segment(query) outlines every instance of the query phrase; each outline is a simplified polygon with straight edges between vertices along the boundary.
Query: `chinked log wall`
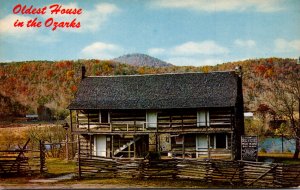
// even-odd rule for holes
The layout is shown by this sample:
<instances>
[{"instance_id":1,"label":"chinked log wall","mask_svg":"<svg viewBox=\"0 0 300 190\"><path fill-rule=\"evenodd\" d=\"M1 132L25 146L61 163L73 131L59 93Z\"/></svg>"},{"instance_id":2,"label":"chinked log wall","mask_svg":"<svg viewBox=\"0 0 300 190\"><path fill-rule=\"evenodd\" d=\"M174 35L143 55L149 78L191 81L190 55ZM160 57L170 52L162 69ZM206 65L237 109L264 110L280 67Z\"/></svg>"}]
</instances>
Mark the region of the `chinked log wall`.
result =
<instances>
[{"instance_id":1,"label":"chinked log wall","mask_svg":"<svg viewBox=\"0 0 300 190\"><path fill-rule=\"evenodd\" d=\"M110 159L92 156L94 157L80 157L80 170L79 177L113 177L136 178L166 178L173 179L177 178L182 179L187 179L198 180L209 183L226 183L233 186L237 186L268 187L285 187L300 186L300 165L290 165L279 163L245 162L247 161L233 161L211 160L210 161L198 160L177 159L153 161L145 160L141 159L141 160Z\"/></svg>"}]
</instances>

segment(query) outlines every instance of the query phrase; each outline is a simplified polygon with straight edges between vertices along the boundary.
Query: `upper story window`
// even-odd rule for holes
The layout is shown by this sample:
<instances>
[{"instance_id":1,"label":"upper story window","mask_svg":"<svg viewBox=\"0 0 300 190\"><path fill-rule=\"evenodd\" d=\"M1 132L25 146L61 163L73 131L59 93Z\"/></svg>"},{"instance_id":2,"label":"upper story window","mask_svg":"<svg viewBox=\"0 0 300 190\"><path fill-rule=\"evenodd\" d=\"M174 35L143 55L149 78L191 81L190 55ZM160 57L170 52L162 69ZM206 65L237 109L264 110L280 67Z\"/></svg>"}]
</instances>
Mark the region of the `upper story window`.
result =
<instances>
[{"instance_id":1,"label":"upper story window","mask_svg":"<svg viewBox=\"0 0 300 190\"><path fill-rule=\"evenodd\" d=\"M148 128L156 128L157 126L157 112L155 111L147 111L146 116L147 129Z\"/></svg>"},{"instance_id":2,"label":"upper story window","mask_svg":"<svg viewBox=\"0 0 300 190\"><path fill-rule=\"evenodd\" d=\"M106 110L101 110L99 113L99 117L100 123L109 123L109 112Z\"/></svg>"},{"instance_id":3,"label":"upper story window","mask_svg":"<svg viewBox=\"0 0 300 190\"><path fill-rule=\"evenodd\" d=\"M210 126L210 122L209 111L207 110L201 110L197 112L197 127L208 126Z\"/></svg>"}]
</instances>

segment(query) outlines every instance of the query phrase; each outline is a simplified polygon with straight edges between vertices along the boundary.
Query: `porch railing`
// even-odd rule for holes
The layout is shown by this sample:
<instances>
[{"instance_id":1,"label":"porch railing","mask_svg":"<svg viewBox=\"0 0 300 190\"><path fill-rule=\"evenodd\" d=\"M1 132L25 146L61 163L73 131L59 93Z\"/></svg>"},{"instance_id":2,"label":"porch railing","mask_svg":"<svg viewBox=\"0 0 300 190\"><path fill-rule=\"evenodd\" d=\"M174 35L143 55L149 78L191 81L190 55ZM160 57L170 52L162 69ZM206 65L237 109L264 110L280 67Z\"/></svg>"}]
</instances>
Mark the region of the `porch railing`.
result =
<instances>
[{"instance_id":1,"label":"porch railing","mask_svg":"<svg viewBox=\"0 0 300 190\"><path fill-rule=\"evenodd\" d=\"M195 132L199 131L208 132L216 130L222 131L230 131L234 128L230 122L212 122L208 123L198 122L189 123L187 122L183 123L165 122L152 123L148 122L130 123L107 123L89 122L85 123L74 123L72 127L73 131L82 131L95 132L99 131L104 132L137 132L135 133L144 132L170 132L183 131L181 132L188 131L195 131Z\"/></svg>"}]
</instances>

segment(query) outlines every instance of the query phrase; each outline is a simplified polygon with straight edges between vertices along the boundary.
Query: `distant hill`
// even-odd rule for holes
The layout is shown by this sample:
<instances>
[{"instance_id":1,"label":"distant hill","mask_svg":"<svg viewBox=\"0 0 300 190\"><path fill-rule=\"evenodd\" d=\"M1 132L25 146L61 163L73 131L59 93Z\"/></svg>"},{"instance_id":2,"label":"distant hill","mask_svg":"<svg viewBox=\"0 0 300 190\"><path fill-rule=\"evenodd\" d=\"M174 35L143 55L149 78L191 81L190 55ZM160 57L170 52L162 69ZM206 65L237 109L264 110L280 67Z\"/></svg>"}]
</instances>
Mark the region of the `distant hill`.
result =
<instances>
[{"instance_id":1,"label":"distant hill","mask_svg":"<svg viewBox=\"0 0 300 190\"><path fill-rule=\"evenodd\" d=\"M174 66L171 64L156 58L152 57L148 55L144 54L134 53L136 54L130 54L124 55L114 59L112 60L114 61L125 64L127 64L135 66L142 66L159 67L163 67Z\"/></svg>"}]
</instances>

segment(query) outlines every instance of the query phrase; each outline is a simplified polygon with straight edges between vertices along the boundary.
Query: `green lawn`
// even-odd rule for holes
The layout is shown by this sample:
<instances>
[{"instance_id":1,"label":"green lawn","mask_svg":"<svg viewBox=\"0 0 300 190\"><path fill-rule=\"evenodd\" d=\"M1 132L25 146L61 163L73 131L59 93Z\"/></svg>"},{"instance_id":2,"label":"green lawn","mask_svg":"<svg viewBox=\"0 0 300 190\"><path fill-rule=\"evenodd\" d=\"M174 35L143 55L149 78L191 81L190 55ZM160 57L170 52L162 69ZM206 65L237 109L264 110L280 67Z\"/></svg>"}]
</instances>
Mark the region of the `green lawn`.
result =
<instances>
[{"instance_id":1,"label":"green lawn","mask_svg":"<svg viewBox=\"0 0 300 190\"><path fill-rule=\"evenodd\" d=\"M259 152L258 155L260 157L264 157L279 158L291 158L293 157L293 153L286 153L288 152L280 153L269 153Z\"/></svg>"},{"instance_id":2,"label":"green lawn","mask_svg":"<svg viewBox=\"0 0 300 190\"><path fill-rule=\"evenodd\" d=\"M77 166L75 161L69 161L63 160L56 158L47 158L46 161L46 166L48 170L46 173L47 176L55 176L72 173L76 172Z\"/></svg>"},{"instance_id":3,"label":"green lawn","mask_svg":"<svg viewBox=\"0 0 300 190\"><path fill-rule=\"evenodd\" d=\"M295 160L294 158L293 160L293 153L264 153L260 152L258 155L259 157L259 161L260 159L269 158L274 159L274 162L276 162L288 164L300 164L300 158Z\"/></svg>"}]
</instances>

